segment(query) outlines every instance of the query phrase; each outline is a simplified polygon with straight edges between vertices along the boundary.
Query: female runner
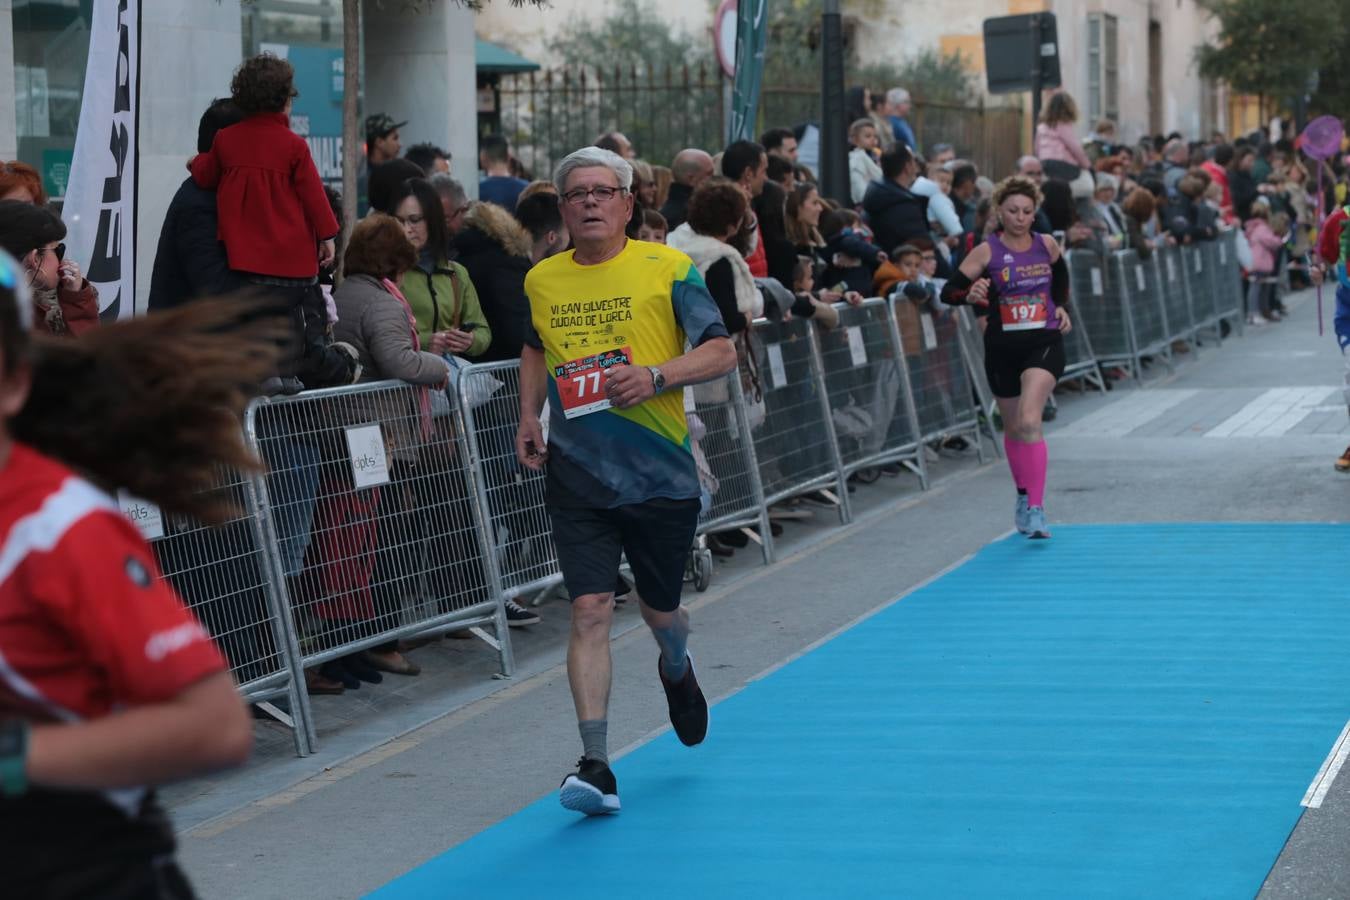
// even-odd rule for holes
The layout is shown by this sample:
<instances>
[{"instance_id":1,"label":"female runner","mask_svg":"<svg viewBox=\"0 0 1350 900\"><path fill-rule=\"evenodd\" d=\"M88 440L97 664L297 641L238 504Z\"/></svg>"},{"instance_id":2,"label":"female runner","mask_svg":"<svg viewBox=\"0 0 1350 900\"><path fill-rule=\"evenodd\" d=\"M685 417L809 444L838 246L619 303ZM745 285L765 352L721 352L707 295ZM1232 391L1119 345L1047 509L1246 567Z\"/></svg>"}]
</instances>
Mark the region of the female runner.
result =
<instances>
[{"instance_id":1,"label":"female runner","mask_svg":"<svg viewBox=\"0 0 1350 900\"><path fill-rule=\"evenodd\" d=\"M219 521L229 502L211 491L217 466L255 467L242 439L239 417L249 393L275 366L281 332L251 302L206 300L177 310L95 330L71 342L29 336L33 316L25 271L10 257L0 252L0 842L5 897L159 899L193 897L192 889L174 862L174 834L152 791L154 785L240 764L252 748L252 723L224 661L202 627L158 575L151 551L108 492L122 487L173 512Z\"/></svg>"},{"instance_id":2,"label":"female runner","mask_svg":"<svg viewBox=\"0 0 1350 900\"><path fill-rule=\"evenodd\" d=\"M1015 175L999 184L992 198L1001 227L966 256L954 277L945 284L941 297L947 303L969 303L988 321L984 332L986 376L1004 422L1006 455L1017 491L1014 522L1019 532L1037 540L1051 537L1044 510L1047 452L1042 430L1043 408L1065 367L1063 336L1073 327L1066 308L1070 277L1058 244L1052 237L1030 231L1041 197L1035 183Z\"/></svg>"}]
</instances>

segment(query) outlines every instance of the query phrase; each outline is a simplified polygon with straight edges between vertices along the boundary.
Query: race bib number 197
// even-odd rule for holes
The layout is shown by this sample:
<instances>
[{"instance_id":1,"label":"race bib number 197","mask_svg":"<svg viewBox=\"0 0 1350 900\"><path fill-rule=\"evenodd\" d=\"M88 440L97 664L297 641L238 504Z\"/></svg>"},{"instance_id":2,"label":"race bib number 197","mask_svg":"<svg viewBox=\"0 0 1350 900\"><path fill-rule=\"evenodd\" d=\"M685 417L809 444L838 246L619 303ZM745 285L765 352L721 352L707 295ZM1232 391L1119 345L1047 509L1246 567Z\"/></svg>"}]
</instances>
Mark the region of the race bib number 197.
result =
<instances>
[{"instance_id":1,"label":"race bib number 197","mask_svg":"<svg viewBox=\"0 0 1350 900\"><path fill-rule=\"evenodd\" d=\"M1047 306L1040 297L1006 297L1000 299L1001 326L1004 331L1014 331L1040 329L1047 327Z\"/></svg>"},{"instance_id":2,"label":"race bib number 197","mask_svg":"<svg viewBox=\"0 0 1350 900\"><path fill-rule=\"evenodd\" d=\"M591 413L611 408L611 403L607 395L605 373L614 366L631 364L632 355L631 346L618 349L606 350L592 355L576 359L555 367L554 374L565 418L571 419Z\"/></svg>"}]
</instances>

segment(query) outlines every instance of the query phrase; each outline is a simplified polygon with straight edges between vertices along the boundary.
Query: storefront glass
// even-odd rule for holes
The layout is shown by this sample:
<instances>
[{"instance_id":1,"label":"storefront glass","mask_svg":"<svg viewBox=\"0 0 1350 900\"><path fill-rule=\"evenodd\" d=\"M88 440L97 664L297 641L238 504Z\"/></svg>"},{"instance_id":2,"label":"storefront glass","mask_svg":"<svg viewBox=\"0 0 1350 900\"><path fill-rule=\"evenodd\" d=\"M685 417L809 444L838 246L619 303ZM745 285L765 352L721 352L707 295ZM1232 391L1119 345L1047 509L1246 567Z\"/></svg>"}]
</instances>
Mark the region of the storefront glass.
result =
<instances>
[{"instance_id":1,"label":"storefront glass","mask_svg":"<svg viewBox=\"0 0 1350 900\"><path fill-rule=\"evenodd\" d=\"M18 158L41 171L45 187L50 196L59 200L65 194L75 142L89 48L93 0L13 0L12 17L15 65L15 90Z\"/></svg>"},{"instance_id":2,"label":"storefront glass","mask_svg":"<svg viewBox=\"0 0 1350 900\"><path fill-rule=\"evenodd\" d=\"M294 102L291 119L292 129L307 140L321 177L335 187L341 184L342 106L343 91L342 12L340 0L258 0L243 6L243 53L247 56L268 51L289 60L295 68L295 80L299 95Z\"/></svg>"}]
</instances>

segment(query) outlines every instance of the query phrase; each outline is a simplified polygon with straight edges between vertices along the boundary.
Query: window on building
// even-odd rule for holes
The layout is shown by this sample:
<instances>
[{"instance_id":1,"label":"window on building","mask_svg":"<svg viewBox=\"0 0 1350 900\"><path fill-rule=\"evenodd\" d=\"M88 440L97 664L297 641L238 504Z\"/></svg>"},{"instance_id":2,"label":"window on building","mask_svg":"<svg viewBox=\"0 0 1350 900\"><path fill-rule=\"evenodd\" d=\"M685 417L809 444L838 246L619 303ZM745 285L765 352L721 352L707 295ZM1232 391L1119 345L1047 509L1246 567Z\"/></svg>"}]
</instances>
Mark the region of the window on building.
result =
<instances>
[{"instance_id":1,"label":"window on building","mask_svg":"<svg viewBox=\"0 0 1350 900\"><path fill-rule=\"evenodd\" d=\"M1118 21L1115 16L1094 12L1088 16L1087 60L1088 64L1088 115L1091 120L1106 118L1119 121L1118 57Z\"/></svg>"},{"instance_id":2,"label":"window on building","mask_svg":"<svg viewBox=\"0 0 1350 900\"><path fill-rule=\"evenodd\" d=\"M242 5L242 50L245 57L268 52L287 59L295 69L295 85L300 94L292 104L291 129L306 139L321 177L333 186L340 186L341 174L343 71L341 0L257 0Z\"/></svg>"},{"instance_id":3,"label":"window on building","mask_svg":"<svg viewBox=\"0 0 1350 900\"><path fill-rule=\"evenodd\" d=\"M63 3L37 2L15 0L12 7L16 128L18 159L35 167L42 174L45 190L55 200L65 197L81 105L89 48L93 0Z\"/></svg>"}]
</instances>

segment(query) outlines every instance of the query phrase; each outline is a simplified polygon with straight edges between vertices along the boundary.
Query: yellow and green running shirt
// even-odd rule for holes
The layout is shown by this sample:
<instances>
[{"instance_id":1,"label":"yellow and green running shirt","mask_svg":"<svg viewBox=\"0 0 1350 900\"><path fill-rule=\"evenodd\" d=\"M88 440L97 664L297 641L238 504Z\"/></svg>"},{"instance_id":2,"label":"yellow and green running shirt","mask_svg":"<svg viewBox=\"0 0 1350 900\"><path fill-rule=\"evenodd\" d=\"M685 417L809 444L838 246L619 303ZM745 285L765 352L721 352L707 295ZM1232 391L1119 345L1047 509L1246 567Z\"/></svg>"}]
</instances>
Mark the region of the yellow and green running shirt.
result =
<instances>
[{"instance_id":1,"label":"yellow and green running shirt","mask_svg":"<svg viewBox=\"0 0 1350 900\"><path fill-rule=\"evenodd\" d=\"M694 346L728 334L716 304L688 256L664 245L630 240L617 256L601 264L580 266L569 251L540 262L526 275L525 288L532 314L525 343L543 351L549 378L549 458L546 481L550 505L565 507L610 508L656 499L693 499L699 497L699 484L691 451L682 390L668 390L627 411L607 407L603 371L613 365L659 366L685 352L686 343Z\"/></svg>"}]
</instances>

